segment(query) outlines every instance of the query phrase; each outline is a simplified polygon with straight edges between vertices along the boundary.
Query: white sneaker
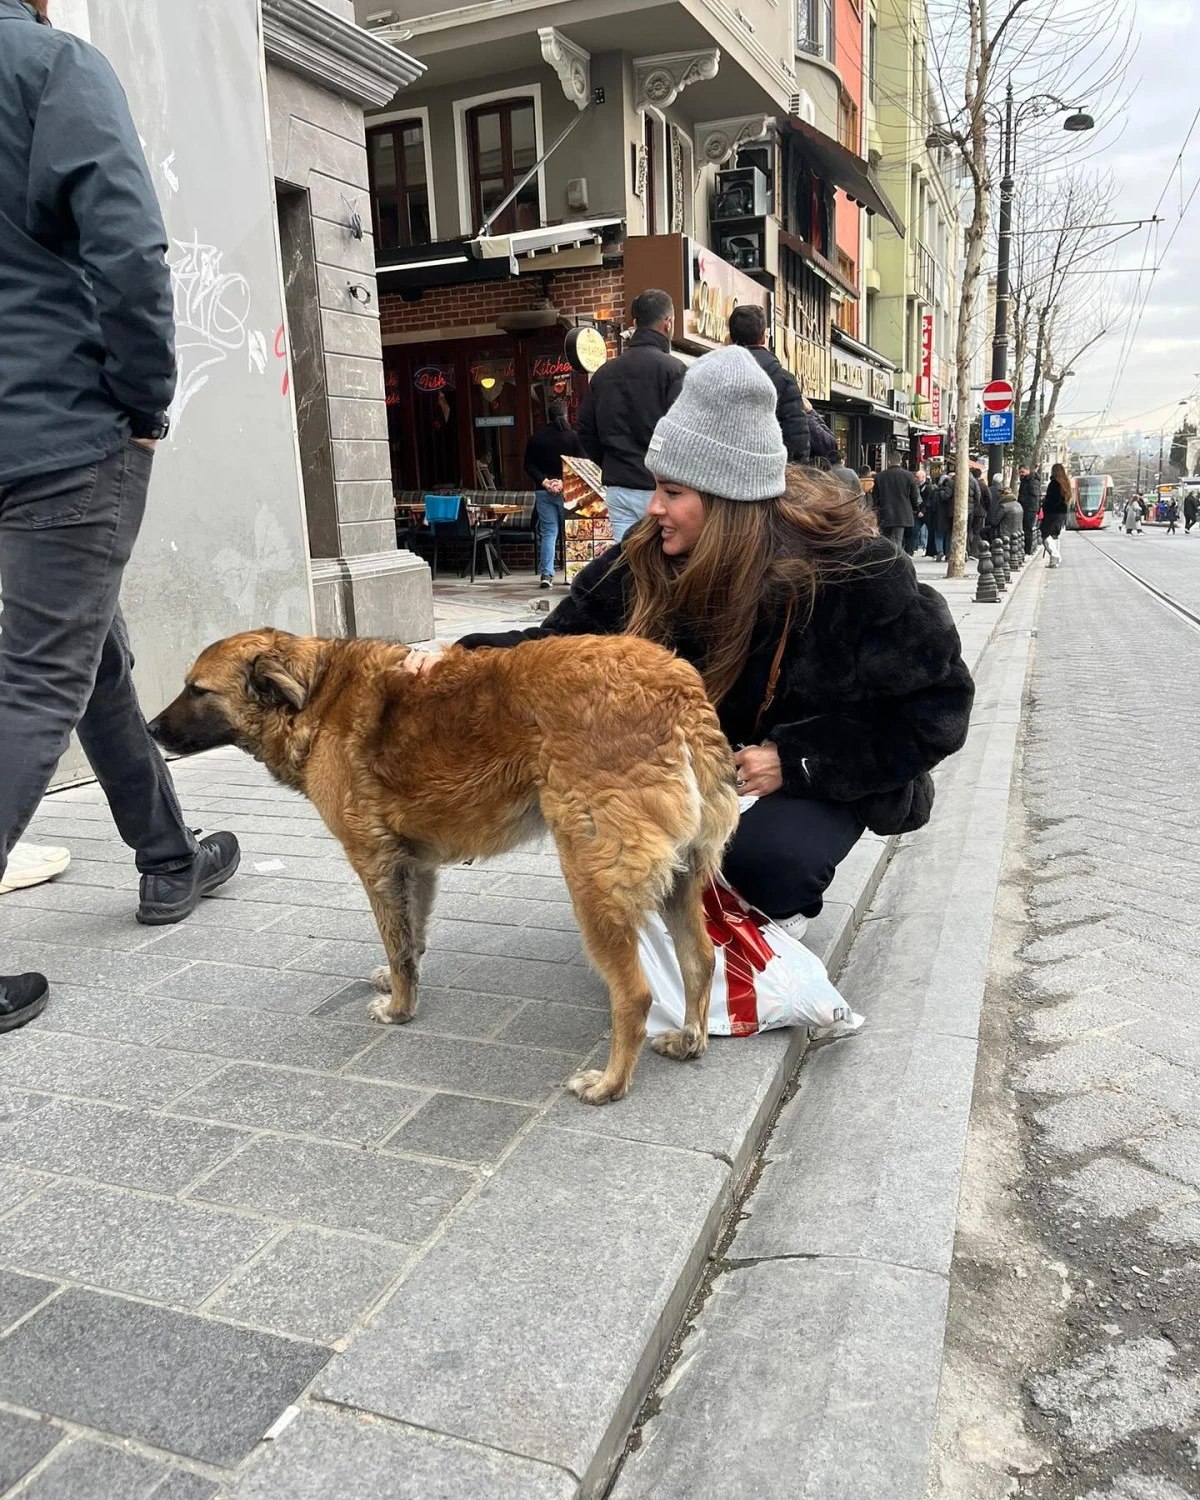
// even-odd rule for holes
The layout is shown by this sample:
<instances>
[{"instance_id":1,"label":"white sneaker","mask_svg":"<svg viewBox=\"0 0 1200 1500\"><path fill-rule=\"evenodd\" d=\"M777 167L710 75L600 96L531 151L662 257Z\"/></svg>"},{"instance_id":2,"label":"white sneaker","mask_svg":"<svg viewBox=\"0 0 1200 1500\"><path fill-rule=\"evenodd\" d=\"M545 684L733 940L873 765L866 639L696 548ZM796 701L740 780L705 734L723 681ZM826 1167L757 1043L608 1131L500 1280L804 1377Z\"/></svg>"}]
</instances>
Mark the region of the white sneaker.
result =
<instances>
[{"instance_id":1,"label":"white sneaker","mask_svg":"<svg viewBox=\"0 0 1200 1500\"><path fill-rule=\"evenodd\" d=\"M803 942L809 919L801 914L796 914L790 918L776 921L775 924L798 942Z\"/></svg>"},{"instance_id":2,"label":"white sneaker","mask_svg":"<svg viewBox=\"0 0 1200 1500\"><path fill-rule=\"evenodd\" d=\"M18 842L9 854L6 871L0 881L0 894L31 887L48 881L60 875L68 868L71 858L69 850L62 847L44 847Z\"/></svg>"}]
</instances>

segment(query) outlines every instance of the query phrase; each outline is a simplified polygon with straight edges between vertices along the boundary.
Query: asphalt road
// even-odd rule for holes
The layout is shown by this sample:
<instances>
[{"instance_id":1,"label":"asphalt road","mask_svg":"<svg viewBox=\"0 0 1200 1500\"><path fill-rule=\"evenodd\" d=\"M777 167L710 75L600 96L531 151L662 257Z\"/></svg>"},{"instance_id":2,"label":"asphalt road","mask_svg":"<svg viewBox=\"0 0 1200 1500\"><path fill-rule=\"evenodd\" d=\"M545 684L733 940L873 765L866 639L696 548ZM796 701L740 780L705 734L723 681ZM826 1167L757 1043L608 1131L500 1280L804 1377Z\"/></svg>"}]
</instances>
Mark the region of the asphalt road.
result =
<instances>
[{"instance_id":1,"label":"asphalt road","mask_svg":"<svg viewBox=\"0 0 1200 1500\"><path fill-rule=\"evenodd\" d=\"M1062 569L1047 575L1024 714L1024 741L999 899L957 1238L931 1500L983 1500L1014 1495L1059 1500L1171 1500L1200 1494L1200 938L1193 916L1200 887L1200 808L1194 770L1200 739L1200 628L1142 587L1137 577L1200 618L1200 538L1151 529L1140 535L1065 536Z\"/></svg>"}]
</instances>

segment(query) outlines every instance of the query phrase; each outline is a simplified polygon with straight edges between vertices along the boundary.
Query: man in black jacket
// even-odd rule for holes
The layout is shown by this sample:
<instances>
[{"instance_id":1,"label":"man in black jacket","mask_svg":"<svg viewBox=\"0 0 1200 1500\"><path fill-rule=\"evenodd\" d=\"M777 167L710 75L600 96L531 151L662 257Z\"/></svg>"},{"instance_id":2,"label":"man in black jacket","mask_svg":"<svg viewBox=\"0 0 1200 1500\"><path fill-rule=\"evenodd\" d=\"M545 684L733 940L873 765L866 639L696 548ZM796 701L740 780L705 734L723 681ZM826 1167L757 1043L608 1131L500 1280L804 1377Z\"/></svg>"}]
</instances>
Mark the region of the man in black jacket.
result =
<instances>
[{"instance_id":1,"label":"man in black jacket","mask_svg":"<svg viewBox=\"0 0 1200 1500\"><path fill-rule=\"evenodd\" d=\"M772 382L777 394L776 414L790 462L808 465L810 458L810 426L799 384L766 346L767 318L762 309L752 303L735 307L729 318L729 342L746 348Z\"/></svg>"},{"instance_id":2,"label":"man in black jacket","mask_svg":"<svg viewBox=\"0 0 1200 1500\"><path fill-rule=\"evenodd\" d=\"M1041 503L1041 485L1040 476L1036 475L1027 467L1022 466L1019 471L1020 475L1018 498L1022 508L1025 552L1027 556L1032 555L1034 544L1033 538Z\"/></svg>"},{"instance_id":3,"label":"man in black jacket","mask_svg":"<svg viewBox=\"0 0 1200 1500\"><path fill-rule=\"evenodd\" d=\"M920 507L920 493L914 473L903 467L900 455L893 452L889 459L888 468L877 475L872 494L872 500L878 514L881 533L891 539L897 547L903 549L906 531L913 525L916 513Z\"/></svg>"},{"instance_id":4,"label":"man in black jacket","mask_svg":"<svg viewBox=\"0 0 1200 1500\"><path fill-rule=\"evenodd\" d=\"M586 455L601 466L616 541L643 518L654 492L655 482L645 464L646 449L657 423L678 397L686 366L671 354L670 332L674 321L674 305L668 293L652 289L639 294L632 308L636 329L623 356L603 366L592 378L579 414L577 431Z\"/></svg>"},{"instance_id":5,"label":"man in black jacket","mask_svg":"<svg viewBox=\"0 0 1200 1500\"><path fill-rule=\"evenodd\" d=\"M162 220L124 93L104 57L86 43L49 26L45 0L0 0L0 97L16 105L0 112L0 571L3 581L0 668L0 876L76 727L124 841L135 851L142 876L138 919L151 925L178 921L236 870L239 854L233 835L219 834L198 845L182 818L170 776L147 730L134 691L128 641L118 605L120 582L142 520L156 439L163 437L174 386L173 303ZM43 975L0 976L0 1034L39 1014L49 994Z\"/></svg>"},{"instance_id":6,"label":"man in black jacket","mask_svg":"<svg viewBox=\"0 0 1200 1500\"><path fill-rule=\"evenodd\" d=\"M984 488L981 465L976 459L970 462L968 536L968 554L975 559L981 555L983 532L987 519L989 496Z\"/></svg>"}]
</instances>

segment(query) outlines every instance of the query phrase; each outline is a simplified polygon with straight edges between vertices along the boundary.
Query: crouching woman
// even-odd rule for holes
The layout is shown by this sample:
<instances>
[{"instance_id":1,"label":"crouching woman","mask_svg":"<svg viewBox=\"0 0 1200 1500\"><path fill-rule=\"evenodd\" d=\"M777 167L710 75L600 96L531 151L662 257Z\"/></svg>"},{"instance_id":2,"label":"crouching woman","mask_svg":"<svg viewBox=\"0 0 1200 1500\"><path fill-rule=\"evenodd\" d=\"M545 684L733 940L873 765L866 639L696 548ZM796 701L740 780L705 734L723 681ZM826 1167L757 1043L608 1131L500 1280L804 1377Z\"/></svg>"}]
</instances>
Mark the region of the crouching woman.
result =
<instances>
[{"instance_id":1,"label":"crouching woman","mask_svg":"<svg viewBox=\"0 0 1200 1500\"><path fill-rule=\"evenodd\" d=\"M520 632L468 635L459 644L467 649L510 647L544 635L636 634L670 647L699 669L736 756L739 793L759 799L747 806L725 858L725 876L745 898L796 933L818 912L835 870L867 828L887 835L920 828L929 818L934 798L929 770L965 742L974 689L947 606L933 589L918 582L911 561L878 535L871 512L834 480L812 469L787 469L772 385L746 351L733 346L707 355L690 369L676 404L658 425L645 460L658 485L644 521L577 576L570 594L540 626ZM414 653L408 670L429 672L438 658Z\"/></svg>"}]
</instances>

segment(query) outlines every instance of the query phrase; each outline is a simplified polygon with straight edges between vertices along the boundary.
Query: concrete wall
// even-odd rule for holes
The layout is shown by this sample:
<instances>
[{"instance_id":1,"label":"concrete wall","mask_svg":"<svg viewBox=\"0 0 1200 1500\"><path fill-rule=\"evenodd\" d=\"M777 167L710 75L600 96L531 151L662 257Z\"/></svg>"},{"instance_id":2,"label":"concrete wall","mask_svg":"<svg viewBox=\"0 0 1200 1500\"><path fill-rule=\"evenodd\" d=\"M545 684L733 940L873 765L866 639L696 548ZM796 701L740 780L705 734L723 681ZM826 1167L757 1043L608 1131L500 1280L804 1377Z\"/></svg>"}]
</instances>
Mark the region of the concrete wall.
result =
<instances>
[{"instance_id":1,"label":"concrete wall","mask_svg":"<svg viewBox=\"0 0 1200 1500\"><path fill-rule=\"evenodd\" d=\"M122 596L138 661L139 688L151 712L178 692L186 667L205 644L228 633L269 623L301 632L312 629L310 583L293 405L285 383L284 314L262 85L256 0L225 0L217 27L206 9L164 0L125 0L119 7L93 0L87 11L91 41L109 58L126 89L167 225L175 299L179 375L171 436L158 447L145 520Z\"/></svg>"}]
</instances>

